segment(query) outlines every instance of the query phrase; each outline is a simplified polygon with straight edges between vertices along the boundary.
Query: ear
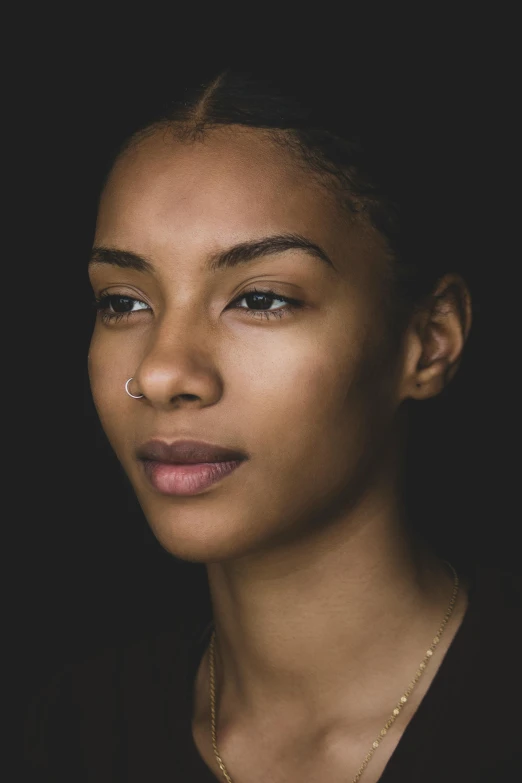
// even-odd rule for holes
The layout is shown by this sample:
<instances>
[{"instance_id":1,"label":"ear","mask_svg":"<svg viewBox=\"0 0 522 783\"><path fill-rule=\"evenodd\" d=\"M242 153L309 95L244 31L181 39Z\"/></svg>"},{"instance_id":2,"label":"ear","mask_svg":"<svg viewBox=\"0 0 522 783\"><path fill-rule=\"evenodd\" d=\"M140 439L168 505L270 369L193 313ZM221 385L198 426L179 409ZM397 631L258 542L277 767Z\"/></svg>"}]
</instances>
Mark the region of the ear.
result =
<instances>
[{"instance_id":1,"label":"ear","mask_svg":"<svg viewBox=\"0 0 522 783\"><path fill-rule=\"evenodd\" d=\"M401 401L408 398L423 399L435 396L443 390L454 376L461 361L462 351L471 327L472 317L471 295L465 282L458 274L448 274L442 277L422 308L417 310L406 332L404 348L404 362L400 396Z\"/></svg>"}]
</instances>

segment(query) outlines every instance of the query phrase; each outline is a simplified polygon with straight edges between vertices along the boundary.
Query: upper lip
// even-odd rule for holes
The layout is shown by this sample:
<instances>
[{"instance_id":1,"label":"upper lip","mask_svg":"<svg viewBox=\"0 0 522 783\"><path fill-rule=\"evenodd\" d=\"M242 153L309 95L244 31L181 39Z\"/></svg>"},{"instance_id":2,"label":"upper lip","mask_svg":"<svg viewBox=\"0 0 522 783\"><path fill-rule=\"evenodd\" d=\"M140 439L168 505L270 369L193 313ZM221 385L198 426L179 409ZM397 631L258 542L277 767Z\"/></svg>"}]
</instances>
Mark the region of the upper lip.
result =
<instances>
[{"instance_id":1,"label":"upper lip","mask_svg":"<svg viewBox=\"0 0 522 783\"><path fill-rule=\"evenodd\" d=\"M189 440L180 440L170 443L159 440L151 440L138 448L137 455L139 459L174 464L191 464L207 462L216 462L238 460L243 460L247 458L246 454L239 450L201 441Z\"/></svg>"}]
</instances>

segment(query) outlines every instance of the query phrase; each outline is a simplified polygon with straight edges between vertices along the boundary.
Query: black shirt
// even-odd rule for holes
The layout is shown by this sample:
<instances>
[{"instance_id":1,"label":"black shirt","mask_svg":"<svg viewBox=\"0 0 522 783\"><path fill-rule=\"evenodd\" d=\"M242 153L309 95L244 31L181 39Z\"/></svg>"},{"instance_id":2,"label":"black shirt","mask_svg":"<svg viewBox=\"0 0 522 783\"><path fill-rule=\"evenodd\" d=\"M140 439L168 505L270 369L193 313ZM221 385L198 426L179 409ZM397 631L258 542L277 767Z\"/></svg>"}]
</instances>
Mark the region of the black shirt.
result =
<instances>
[{"instance_id":1,"label":"black shirt","mask_svg":"<svg viewBox=\"0 0 522 783\"><path fill-rule=\"evenodd\" d=\"M217 780L200 756L192 737L191 717L194 679L213 627L208 617L205 621L181 623L175 632L160 633L140 642L112 647L84 661L71 664L58 674L34 699L26 723L26 769L24 781L83 783L213 783ZM424 698L406 728L381 777L379 783L495 783L522 780L522 681L520 659L522 648L522 591L517 579L498 570L479 568L472 574L467 612ZM347 783L354 776L347 771Z\"/></svg>"}]
</instances>

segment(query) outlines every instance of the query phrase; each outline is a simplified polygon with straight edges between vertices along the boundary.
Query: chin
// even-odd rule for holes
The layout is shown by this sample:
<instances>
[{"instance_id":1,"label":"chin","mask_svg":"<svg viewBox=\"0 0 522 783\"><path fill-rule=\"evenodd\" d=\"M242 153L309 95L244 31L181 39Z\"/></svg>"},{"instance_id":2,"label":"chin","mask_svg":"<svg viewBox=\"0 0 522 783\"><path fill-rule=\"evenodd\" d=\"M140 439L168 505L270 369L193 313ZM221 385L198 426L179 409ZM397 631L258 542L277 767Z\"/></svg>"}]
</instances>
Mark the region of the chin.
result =
<instances>
[{"instance_id":1,"label":"chin","mask_svg":"<svg viewBox=\"0 0 522 783\"><path fill-rule=\"evenodd\" d=\"M241 513L234 515L213 510L191 509L165 509L161 512L143 508L144 512L152 532L164 550L176 558L189 562L204 564L238 559L255 552L262 544L262 540L266 535L266 525L259 532L259 536L253 536L251 525L245 524L246 515Z\"/></svg>"}]
</instances>

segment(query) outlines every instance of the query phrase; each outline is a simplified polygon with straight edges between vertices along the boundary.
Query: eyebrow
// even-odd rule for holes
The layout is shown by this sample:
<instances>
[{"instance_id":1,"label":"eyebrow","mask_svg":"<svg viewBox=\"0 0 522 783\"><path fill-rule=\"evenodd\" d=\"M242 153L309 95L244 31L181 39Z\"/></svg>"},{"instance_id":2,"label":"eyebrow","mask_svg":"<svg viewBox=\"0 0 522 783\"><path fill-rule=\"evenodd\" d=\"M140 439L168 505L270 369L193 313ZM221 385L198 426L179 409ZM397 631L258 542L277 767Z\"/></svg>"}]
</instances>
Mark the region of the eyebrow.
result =
<instances>
[{"instance_id":1,"label":"eyebrow","mask_svg":"<svg viewBox=\"0 0 522 783\"><path fill-rule=\"evenodd\" d=\"M269 236L264 238L240 243L211 256L207 261L207 267L210 272L232 268L254 261L265 256L283 253L289 250L298 249L319 260L334 269L334 265L325 251L318 245L301 235L297 234L283 234ZM130 251L100 246L95 246L92 250L89 265L106 264L142 272L154 273L154 263L142 256Z\"/></svg>"}]
</instances>

